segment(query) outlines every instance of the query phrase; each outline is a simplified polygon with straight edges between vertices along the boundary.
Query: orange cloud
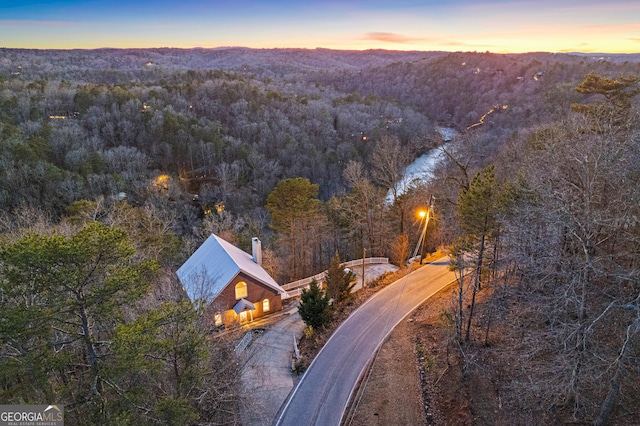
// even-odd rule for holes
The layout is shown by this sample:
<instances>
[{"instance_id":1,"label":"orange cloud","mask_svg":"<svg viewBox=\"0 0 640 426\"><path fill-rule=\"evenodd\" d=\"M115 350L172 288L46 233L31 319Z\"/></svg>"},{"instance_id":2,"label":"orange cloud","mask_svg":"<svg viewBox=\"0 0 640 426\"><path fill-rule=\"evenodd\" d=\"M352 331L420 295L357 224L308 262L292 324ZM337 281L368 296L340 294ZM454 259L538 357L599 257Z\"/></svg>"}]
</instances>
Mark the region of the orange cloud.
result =
<instances>
[{"instance_id":1,"label":"orange cloud","mask_svg":"<svg viewBox=\"0 0 640 426\"><path fill-rule=\"evenodd\" d=\"M363 38L366 40L378 41L392 43L414 43L419 42L424 40L408 37L400 34L383 32L376 32L372 33L367 33Z\"/></svg>"}]
</instances>

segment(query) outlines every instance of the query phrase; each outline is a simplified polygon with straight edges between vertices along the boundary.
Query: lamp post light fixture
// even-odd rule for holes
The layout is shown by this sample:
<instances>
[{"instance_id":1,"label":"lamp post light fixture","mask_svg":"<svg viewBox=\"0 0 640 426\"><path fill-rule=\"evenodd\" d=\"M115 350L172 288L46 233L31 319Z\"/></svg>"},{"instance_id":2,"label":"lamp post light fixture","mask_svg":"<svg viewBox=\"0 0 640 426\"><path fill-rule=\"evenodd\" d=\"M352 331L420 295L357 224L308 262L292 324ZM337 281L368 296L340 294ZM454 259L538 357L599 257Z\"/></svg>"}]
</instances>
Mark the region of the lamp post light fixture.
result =
<instances>
[{"instance_id":1,"label":"lamp post light fixture","mask_svg":"<svg viewBox=\"0 0 640 426\"><path fill-rule=\"evenodd\" d=\"M424 224L419 240L412 257L417 256L419 250L420 253L420 265L424 257L424 245L426 237L426 232L427 228L433 208L433 205L435 201L435 197L430 195L429 203L427 211L421 211L418 213L420 217L424 219Z\"/></svg>"}]
</instances>

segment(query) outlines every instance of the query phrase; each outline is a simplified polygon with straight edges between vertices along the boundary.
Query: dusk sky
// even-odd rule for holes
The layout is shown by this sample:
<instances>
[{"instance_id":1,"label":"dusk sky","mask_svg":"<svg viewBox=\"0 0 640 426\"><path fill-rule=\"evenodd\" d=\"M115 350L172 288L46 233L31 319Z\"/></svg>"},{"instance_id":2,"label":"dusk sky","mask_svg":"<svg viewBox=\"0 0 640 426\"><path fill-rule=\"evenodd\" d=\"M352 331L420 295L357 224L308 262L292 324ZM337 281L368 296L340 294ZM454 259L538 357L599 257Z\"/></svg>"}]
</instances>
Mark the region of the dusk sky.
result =
<instances>
[{"instance_id":1,"label":"dusk sky","mask_svg":"<svg viewBox=\"0 0 640 426\"><path fill-rule=\"evenodd\" d=\"M545 0L531 1L498 0L480 1L458 0L449 1L377 0L372 1L232 0L0 0L0 47L35 48L164 47L190 48L195 47L245 46L255 48L302 48L420 50L516 52L542 51L559 52L579 51L583 52L640 53L640 1Z\"/></svg>"}]
</instances>

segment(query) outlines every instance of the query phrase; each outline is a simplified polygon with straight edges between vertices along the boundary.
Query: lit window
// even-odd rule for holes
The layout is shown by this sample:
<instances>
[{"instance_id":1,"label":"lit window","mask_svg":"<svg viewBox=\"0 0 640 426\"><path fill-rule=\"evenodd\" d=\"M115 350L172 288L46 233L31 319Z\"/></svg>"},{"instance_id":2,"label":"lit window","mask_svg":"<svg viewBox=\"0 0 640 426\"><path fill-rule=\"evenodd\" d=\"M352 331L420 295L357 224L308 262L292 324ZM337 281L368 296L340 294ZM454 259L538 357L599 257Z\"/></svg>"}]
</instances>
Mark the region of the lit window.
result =
<instances>
[{"instance_id":1,"label":"lit window","mask_svg":"<svg viewBox=\"0 0 640 426\"><path fill-rule=\"evenodd\" d=\"M235 295L236 299L239 299L247 297L247 284L244 282L240 282L236 284L235 289Z\"/></svg>"},{"instance_id":2,"label":"lit window","mask_svg":"<svg viewBox=\"0 0 640 426\"><path fill-rule=\"evenodd\" d=\"M263 312L268 312L270 309L270 304L269 299L264 299L263 302Z\"/></svg>"},{"instance_id":3,"label":"lit window","mask_svg":"<svg viewBox=\"0 0 640 426\"><path fill-rule=\"evenodd\" d=\"M243 323L247 321L247 312L245 311L241 311L239 315L240 322Z\"/></svg>"},{"instance_id":4,"label":"lit window","mask_svg":"<svg viewBox=\"0 0 640 426\"><path fill-rule=\"evenodd\" d=\"M222 325L222 316L220 312L216 312L214 316L214 320L215 326L219 327L220 326Z\"/></svg>"}]
</instances>

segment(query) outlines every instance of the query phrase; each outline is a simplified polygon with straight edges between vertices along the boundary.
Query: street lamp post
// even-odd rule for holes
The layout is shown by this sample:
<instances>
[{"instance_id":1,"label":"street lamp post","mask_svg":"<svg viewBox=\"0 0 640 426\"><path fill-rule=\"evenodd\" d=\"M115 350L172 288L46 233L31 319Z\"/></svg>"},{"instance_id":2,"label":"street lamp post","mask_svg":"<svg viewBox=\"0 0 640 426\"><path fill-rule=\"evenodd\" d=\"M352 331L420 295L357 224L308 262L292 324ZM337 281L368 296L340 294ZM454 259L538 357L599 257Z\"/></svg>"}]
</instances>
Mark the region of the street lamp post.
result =
<instances>
[{"instance_id":1,"label":"street lamp post","mask_svg":"<svg viewBox=\"0 0 640 426\"><path fill-rule=\"evenodd\" d=\"M424 224L418 243L414 252L413 257L417 256L419 250L420 254L420 265L424 257L424 245L426 237L426 232L435 200L435 196L430 196L429 203L428 207L426 212L422 211L418 214L424 218Z\"/></svg>"}]
</instances>

